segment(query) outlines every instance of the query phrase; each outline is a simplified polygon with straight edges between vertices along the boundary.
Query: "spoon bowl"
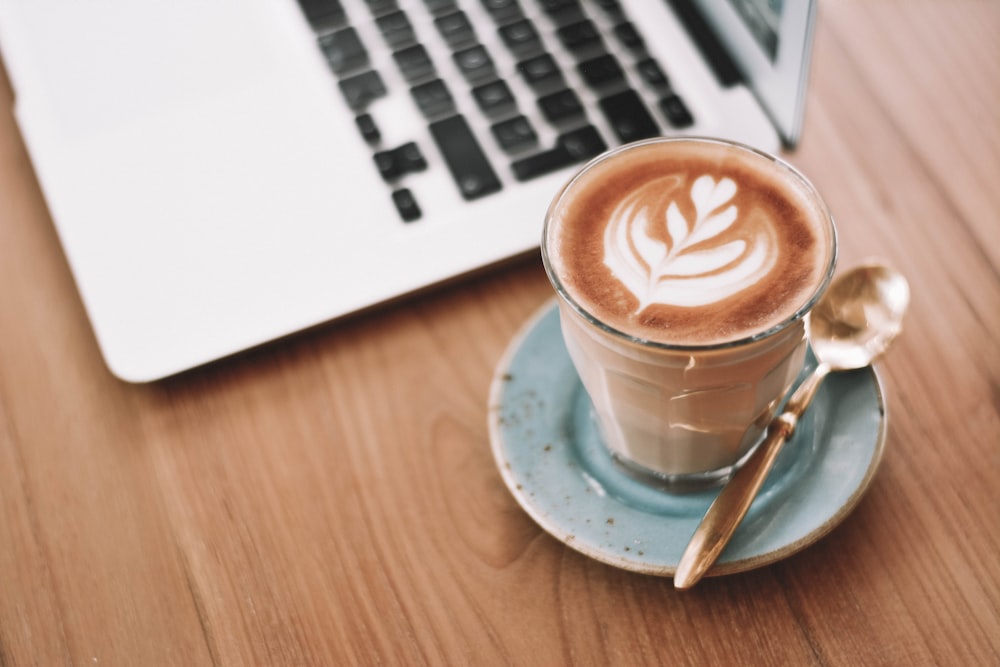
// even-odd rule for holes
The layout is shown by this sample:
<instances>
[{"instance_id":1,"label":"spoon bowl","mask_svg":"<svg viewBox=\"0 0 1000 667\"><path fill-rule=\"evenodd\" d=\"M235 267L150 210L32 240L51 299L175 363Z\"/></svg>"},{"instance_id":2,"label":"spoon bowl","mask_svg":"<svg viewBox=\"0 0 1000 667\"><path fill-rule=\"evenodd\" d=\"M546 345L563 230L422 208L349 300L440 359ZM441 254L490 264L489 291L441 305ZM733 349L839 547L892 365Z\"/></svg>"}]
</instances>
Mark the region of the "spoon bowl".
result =
<instances>
[{"instance_id":1,"label":"spoon bowl","mask_svg":"<svg viewBox=\"0 0 1000 667\"><path fill-rule=\"evenodd\" d=\"M749 459L732 476L707 511L681 558L674 579L675 588L688 589L700 580L719 556L752 504L784 444L792 435L800 418L810 403L822 381L830 372L863 368L882 355L901 330L903 318L909 303L909 285L900 273L885 265L870 263L855 268L835 279L808 316L807 327L810 344L819 362L812 374L804 380L790 397L783 412L771 421L765 437Z\"/></svg>"},{"instance_id":2,"label":"spoon bowl","mask_svg":"<svg viewBox=\"0 0 1000 667\"><path fill-rule=\"evenodd\" d=\"M881 354L901 331L903 317L909 303L909 287L904 277L893 269L881 264L868 264L854 269L835 280L811 312L807 321L810 344L818 359L830 365L831 370L845 370L865 367Z\"/></svg>"}]
</instances>

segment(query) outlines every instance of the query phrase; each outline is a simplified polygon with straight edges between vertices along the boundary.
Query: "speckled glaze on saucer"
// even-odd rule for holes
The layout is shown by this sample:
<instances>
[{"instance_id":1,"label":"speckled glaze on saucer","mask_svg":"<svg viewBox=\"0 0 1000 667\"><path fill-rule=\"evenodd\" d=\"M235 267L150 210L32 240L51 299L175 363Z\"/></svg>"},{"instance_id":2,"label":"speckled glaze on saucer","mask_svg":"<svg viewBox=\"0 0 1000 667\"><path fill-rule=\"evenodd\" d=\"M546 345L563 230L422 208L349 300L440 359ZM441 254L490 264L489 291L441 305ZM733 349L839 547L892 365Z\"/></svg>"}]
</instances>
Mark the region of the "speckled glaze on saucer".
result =
<instances>
[{"instance_id":1,"label":"speckled glaze on saucer","mask_svg":"<svg viewBox=\"0 0 1000 667\"><path fill-rule=\"evenodd\" d=\"M636 479L611 457L600 439L588 399L564 347L555 302L551 301L526 323L499 362L490 392L489 415L492 450L504 481L519 504L543 529L579 552L616 567L654 575L672 576L687 542L716 494L716 489L690 494L671 494ZM884 397L878 374L872 368L831 375L824 383L734 537L708 575L720 575L749 570L783 559L820 539L842 521L857 504L874 477L885 447L886 419Z\"/></svg>"}]
</instances>

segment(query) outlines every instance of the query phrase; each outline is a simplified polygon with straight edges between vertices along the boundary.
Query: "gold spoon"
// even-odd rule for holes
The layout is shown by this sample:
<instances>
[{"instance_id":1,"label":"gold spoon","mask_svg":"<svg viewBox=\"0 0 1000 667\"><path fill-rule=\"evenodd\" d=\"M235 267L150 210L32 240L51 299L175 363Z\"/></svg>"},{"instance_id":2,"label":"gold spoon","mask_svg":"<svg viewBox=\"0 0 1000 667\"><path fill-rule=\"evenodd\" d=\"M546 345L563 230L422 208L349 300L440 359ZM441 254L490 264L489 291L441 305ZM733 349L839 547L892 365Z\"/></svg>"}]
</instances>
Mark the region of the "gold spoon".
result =
<instances>
[{"instance_id":1,"label":"gold spoon","mask_svg":"<svg viewBox=\"0 0 1000 667\"><path fill-rule=\"evenodd\" d=\"M893 269L876 263L855 268L836 279L808 316L807 325L810 344L819 362L815 370L792 394L783 412L771 421L765 439L746 463L734 473L707 511L680 560L674 579L674 586L679 589L689 588L698 582L719 556L747 512L774 463L783 445L791 436L822 381L832 371L850 370L866 367L883 353L900 331L903 317L909 302L909 287L904 277Z\"/></svg>"}]
</instances>

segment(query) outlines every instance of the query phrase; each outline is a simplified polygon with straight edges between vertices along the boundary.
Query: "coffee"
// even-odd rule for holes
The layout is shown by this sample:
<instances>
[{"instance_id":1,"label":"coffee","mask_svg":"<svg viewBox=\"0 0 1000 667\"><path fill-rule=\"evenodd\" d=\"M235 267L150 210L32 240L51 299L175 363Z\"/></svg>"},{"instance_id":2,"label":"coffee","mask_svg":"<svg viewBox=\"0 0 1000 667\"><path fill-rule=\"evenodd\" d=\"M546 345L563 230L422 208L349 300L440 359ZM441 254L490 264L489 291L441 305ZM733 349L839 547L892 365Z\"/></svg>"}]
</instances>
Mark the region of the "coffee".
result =
<instances>
[{"instance_id":1,"label":"coffee","mask_svg":"<svg viewBox=\"0 0 1000 667\"><path fill-rule=\"evenodd\" d=\"M834 245L824 211L809 187L780 162L728 144L693 141L651 142L591 165L560 196L547 230L548 258L564 289L582 308L607 325L637 338L669 344L710 345L734 341L769 329L790 318L815 293L825 277Z\"/></svg>"},{"instance_id":2,"label":"coffee","mask_svg":"<svg viewBox=\"0 0 1000 667\"><path fill-rule=\"evenodd\" d=\"M836 237L832 221L821 199L800 174L779 160L739 145L716 140L660 139L624 146L589 163L559 194L548 212L542 246L546 269L559 297L562 330L567 349L592 402L600 431L609 450L628 467L656 476L669 490L695 488L723 480L762 437L764 429L805 363L806 343L804 316L830 280L836 259Z\"/></svg>"}]
</instances>

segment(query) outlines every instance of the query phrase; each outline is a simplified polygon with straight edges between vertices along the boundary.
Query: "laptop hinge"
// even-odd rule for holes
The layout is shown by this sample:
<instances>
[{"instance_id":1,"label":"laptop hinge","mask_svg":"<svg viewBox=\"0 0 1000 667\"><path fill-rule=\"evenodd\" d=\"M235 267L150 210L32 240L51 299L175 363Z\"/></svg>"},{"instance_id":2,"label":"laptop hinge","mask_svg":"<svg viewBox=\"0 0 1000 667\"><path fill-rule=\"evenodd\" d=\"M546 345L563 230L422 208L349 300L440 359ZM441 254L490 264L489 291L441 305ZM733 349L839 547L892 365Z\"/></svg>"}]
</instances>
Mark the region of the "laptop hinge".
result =
<instances>
[{"instance_id":1,"label":"laptop hinge","mask_svg":"<svg viewBox=\"0 0 1000 667\"><path fill-rule=\"evenodd\" d=\"M729 87L743 82L742 74L732 58L712 29L691 0L664 0L670 5L689 33L712 70L719 84L724 87Z\"/></svg>"}]
</instances>

